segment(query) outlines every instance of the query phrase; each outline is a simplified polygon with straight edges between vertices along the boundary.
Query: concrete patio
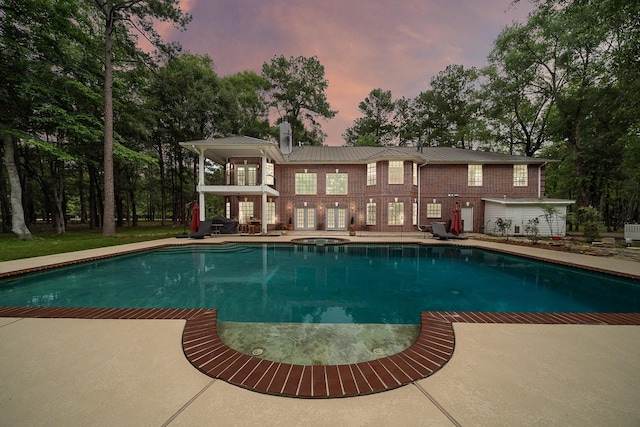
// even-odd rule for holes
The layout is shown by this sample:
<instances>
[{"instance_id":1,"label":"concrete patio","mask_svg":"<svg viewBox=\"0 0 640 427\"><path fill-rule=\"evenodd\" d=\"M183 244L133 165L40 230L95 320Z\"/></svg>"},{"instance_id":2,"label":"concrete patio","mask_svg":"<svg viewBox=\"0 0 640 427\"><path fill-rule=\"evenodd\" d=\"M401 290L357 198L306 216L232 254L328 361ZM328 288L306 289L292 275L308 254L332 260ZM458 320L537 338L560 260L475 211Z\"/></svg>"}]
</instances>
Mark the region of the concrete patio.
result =
<instances>
[{"instance_id":1,"label":"concrete patio","mask_svg":"<svg viewBox=\"0 0 640 427\"><path fill-rule=\"evenodd\" d=\"M0 318L0 425L23 426L117 425L121 426L266 425L368 425L443 426L586 425L619 426L640 425L640 327L600 325L531 325L454 323L456 346L452 359L434 375L397 389L368 396L335 399L309 400L270 396L246 390L206 376L192 367L184 356L181 343L184 320L107 320ZM537 257L559 257L563 261L640 276L640 264L628 261L520 247L505 247L499 243L468 240L463 244L529 253ZM0 273L39 267L43 265L158 245L192 243L181 238L35 259L0 263ZM363 236L350 239L364 241L426 241L414 235L403 237ZM251 240L279 241L300 235L284 237L252 237ZM204 240L208 243L231 239L225 236ZM247 237L234 237L246 243Z\"/></svg>"}]
</instances>

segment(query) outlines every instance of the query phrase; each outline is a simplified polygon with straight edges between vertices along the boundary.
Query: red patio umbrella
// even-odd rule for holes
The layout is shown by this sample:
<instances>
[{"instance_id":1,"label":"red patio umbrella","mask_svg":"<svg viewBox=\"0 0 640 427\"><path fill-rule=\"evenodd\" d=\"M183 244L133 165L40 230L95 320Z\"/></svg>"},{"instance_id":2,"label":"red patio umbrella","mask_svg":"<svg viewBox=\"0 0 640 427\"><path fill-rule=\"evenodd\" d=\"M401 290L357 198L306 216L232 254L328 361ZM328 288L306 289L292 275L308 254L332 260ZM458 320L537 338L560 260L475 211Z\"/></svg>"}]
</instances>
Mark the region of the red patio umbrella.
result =
<instances>
[{"instance_id":1,"label":"red patio umbrella","mask_svg":"<svg viewBox=\"0 0 640 427\"><path fill-rule=\"evenodd\" d=\"M194 202L192 209L191 230L194 234L198 229L200 224L200 211L199 206L197 202Z\"/></svg>"},{"instance_id":2,"label":"red patio umbrella","mask_svg":"<svg viewBox=\"0 0 640 427\"><path fill-rule=\"evenodd\" d=\"M461 210L459 205L458 202L456 202L453 209L453 214L452 221L450 229L451 232L457 236L458 235L463 231L462 229Z\"/></svg>"}]
</instances>

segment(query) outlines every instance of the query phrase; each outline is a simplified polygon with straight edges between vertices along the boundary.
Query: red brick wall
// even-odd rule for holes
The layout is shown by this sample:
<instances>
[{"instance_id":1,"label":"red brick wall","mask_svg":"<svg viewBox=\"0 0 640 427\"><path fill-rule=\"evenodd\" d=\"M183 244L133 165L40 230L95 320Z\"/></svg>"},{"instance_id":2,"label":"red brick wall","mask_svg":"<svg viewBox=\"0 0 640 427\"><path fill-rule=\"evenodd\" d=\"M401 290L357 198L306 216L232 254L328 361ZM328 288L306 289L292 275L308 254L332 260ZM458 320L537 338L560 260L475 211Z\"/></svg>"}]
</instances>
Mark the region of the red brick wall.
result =
<instances>
[{"instance_id":1,"label":"red brick wall","mask_svg":"<svg viewBox=\"0 0 640 427\"><path fill-rule=\"evenodd\" d=\"M412 223L412 205L418 196L418 187L412 184L412 161L404 161L404 184L388 184L388 161L378 161L377 166L377 181L375 186L367 186L367 164L314 164L298 165L282 164L275 167L275 189L280 192L280 197L274 198L278 222L285 224L292 218L296 209L304 206L316 208L316 223L325 226L326 222L325 213L327 207L334 207L336 202L342 207L347 207L349 219L353 215L358 230L381 231L408 231L417 229ZM467 201L474 209L474 231L478 232L482 231L484 206L481 200L484 197L501 197L534 198L538 196L538 165L530 165L528 169L528 187L513 187L513 165L483 165L483 186L469 187L467 183L467 165L427 165L419 168L421 192L420 196L421 212L417 224L426 224L439 220L446 221L450 219L453 207L456 200L463 207L467 207ZM317 173L317 195L295 195L295 173L304 173L305 169L310 173ZM326 195L326 174L335 173L337 168L340 173L348 173L348 195ZM402 226L388 226L388 204L396 199L404 204L404 222ZM442 204L442 219L426 218L426 204L433 199ZM377 214L377 223L374 227L365 225L366 205L370 199L376 204ZM261 198L257 196L247 196L247 200L254 201L255 215L260 218L264 217L261 211ZM232 203L232 214L237 214L237 200L244 200L244 196L230 196ZM542 193L544 196L544 169L542 169Z\"/></svg>"}]
</instances>

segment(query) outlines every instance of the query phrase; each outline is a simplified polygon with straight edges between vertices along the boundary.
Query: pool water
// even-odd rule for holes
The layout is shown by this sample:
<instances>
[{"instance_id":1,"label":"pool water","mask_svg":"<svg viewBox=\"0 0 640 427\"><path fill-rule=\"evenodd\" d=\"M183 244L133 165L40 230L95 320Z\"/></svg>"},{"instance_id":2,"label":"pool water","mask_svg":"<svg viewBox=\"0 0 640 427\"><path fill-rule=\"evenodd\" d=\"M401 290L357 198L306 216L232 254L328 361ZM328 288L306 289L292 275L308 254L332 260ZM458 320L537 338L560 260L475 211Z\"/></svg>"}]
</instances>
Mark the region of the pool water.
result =
<instances>
[{"instance_id":1,"label":"pool water","mask_svg":"<svg viewBox=\"0 0 640 427\"><path fill-rule=\"evenodd\" d=\"M90 262L2 280L0 284L0 305L23 306L179 308L218 308L220 321L232 322L374 324L418 324L420 311L561 312L640 312L640 281L586 271L479 249L425 245L373 245L355 244L319 246L270 243L240 245L236 244L166 248Z\"/></svg>"}]
</instances>

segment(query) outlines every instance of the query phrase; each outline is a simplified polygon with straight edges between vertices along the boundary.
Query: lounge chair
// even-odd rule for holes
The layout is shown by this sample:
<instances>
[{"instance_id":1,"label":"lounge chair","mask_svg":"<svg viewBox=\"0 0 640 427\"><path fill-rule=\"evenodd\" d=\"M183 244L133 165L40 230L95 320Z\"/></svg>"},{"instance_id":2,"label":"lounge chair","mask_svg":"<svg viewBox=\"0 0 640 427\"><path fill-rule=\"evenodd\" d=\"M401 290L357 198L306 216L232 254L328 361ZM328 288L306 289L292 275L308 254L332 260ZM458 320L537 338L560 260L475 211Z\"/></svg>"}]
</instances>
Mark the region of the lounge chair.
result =
<instances>
[{"instance_id":1,"label":"lounge chair","mask_svg":"<svg viewBox=\"0 0 640 427\"><path fill-rule=\"evenodd\" d=\"M427 234L425 233L430 233L432 232L432 228L431 225L418 225L418 231L421 233L420 238L424 237Z\"/></svg>"},{"instance_id":2,"label":"lounge chair","mask_svg":"<svg viewBox=\"0 0 640 427\"><path fill-rule=\"evenodd\" d=\"M212 221L210 220L205 220L200 223L198 230L195 233L191 233L190 238L197 239L202 239L206 236L211 236Z\"/></svg>"},{"instance_id":3,"label":"lounge chair","mask_svg":"<svg viewBox=\"0 0 640 427\"><path fill-rule=\"evenodd\" d=\"M458 236L454 234L446 231L445 223L439 222L433 222L432 225L432 229L433 237L436 238L436 237L440 240L455 239L459 239L464 240L468 237Z\"/></svg>"}]
</instances>

